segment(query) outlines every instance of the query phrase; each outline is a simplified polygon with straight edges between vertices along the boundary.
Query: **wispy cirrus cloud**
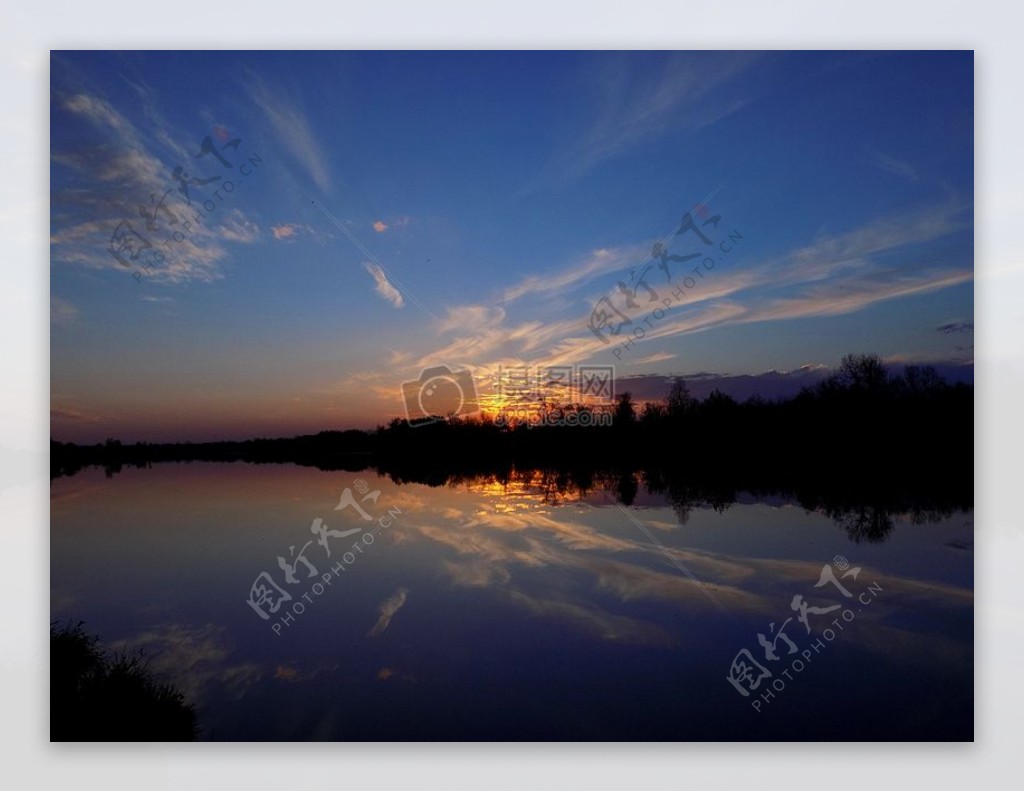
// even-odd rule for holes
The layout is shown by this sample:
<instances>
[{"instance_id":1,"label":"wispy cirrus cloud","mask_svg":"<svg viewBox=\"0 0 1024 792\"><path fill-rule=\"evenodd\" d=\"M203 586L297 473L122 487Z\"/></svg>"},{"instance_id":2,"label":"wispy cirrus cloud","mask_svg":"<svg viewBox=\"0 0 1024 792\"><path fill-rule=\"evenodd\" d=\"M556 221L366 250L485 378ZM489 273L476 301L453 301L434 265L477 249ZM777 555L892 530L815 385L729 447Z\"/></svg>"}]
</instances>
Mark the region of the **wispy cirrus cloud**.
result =
<instances>
[{"instance_id":1,"label":"wispy cirrus cloud","mask_svg":"<svg viewBox=\"0 0 1024 792\"><path fill-rule=\"evenodd\" d=\"M66 166L76 171L85 187L82 191L94 201L93 206L111 205L130 206L129 196L141 194L157 189L167 181L171 171L153 154L148 151L139 133L131 122L102 97L74 93L57 105L57 111L88 122L94 132L87 140L72 148L52 150L51 158L56 164ZM63 195L58 192L58 211L62 209Z\"/></svg>"},{"instance_id":2,"label":"wispy cirrus cloud","mask_svg":"<svg viewBox=\"0 0 1024 792\"><path fill-rule=\"evenodd\" d=\"M869 162L882 170L899 177L909 182L914 182L918 181L919 177L917 170L907 161L876 151L869 151L867 157Z\"/></svg>"},{"instance_id":3,"label":"wispy cirrus cloud","mask_svg":"<svg viewBox=\"0 0 1024 792\"><path fill-rule=\"evenodd\" d=\"M838 315L857 311L880 302L942 289L973 280L973 261L936 265L928 256L908 253L914 246L941 238L967 227L960 216L962 207L944 206L895 218L886 218L840 234L826 236L786 254L728 273L717 275L671 308L684 311L646 330L645 340L685 335L723 325ZM594 354L609 346L584 335L567 339L552 350L560 361L571 355ZM907 258L899 265L880 263L886 256L903 250ZM779 290L787 291L786 296L775 296ZM587 318L579 318L580 326L585 326Z\"/></svg>"},{"instance_id":4,"label":"wispy cirrus cloud","mask_svg":"<svg viewBox=\"0 0 1024 792\"><path fill-rule=\"evenodd\" d=\"M639 245L628 248L600 248L592 251L572 265L554 273L543 275L529 275L503 291L501 302L510 302L531 294L546 294L564 291L579 286L607 273L622 270L641 259L645 253L645 247Z\"/></svg>"},{"instance_id":5,"label":"wispy cirrus cloud","mask_svg":"<svg viewBox=\"0 0 1024 792\"><path fill-rule=\"evenodd\" d=\"M755 53L696 53L653 54L647 59L609 57L588 65L588 89L593 95L596 114L588 128L582 132L548 164L544 180L566 180L580 177L602 162L671 130L695 130L710 125L740 109L746 101L728 89L729 84L760 57Z\"/></svg>"},{"instance_id":6,"label":"wispy cirrus cloud","mask_svg":"<svg viewBox=\"0 0 1024 792\"><path fill-rule=\"evenodd\" d=\"M636 365L646 365L669 360L677 358L677 354L666 352L661 352L641 357L631 362Z\"/></svg>"},{"instance_id":7,"label":"wispy cirrus cloud","mask_svg":"<svg viewBox=\"0 0 1024 792\"><path fill-rule=\"evenodd\" d=\"M484 330L490 327L500 326L504 319L506 314L505 310L499 306L475 305L461 305L448 308L448 314L441 322L438 328L439 332L444 333L456 330L467 331L477 331Z\"/></svg>"},{"instance_id":8,"label":"wispy cirrus cloud","mask_svg":"<svg viewBox=\"0 0 1024 792\"><path fill-rule=\"evenodd\" d=\"M405 305L402 295L389 281L386 274L378 264L369 261L363 263L364 267L371 275L374 279L375 283L375 291L395 308L401 308Z\"/></svg>"},{"instance_id":9,"label":"wispy cirrus cloud","mask_svg":"<svg viewBox=\"0 0 1024 792\"><path fill-rule=\"evenodd\" d=\"M189 235L174 241L168 248L164 261L147 272L146 278L154 282L177 284L193 281L212 282L223 278L222 263L230 254L223 243L252 244L260 239L259 227L239 210L233 210L221 224L194 227ZM83 266L92 269L114 269L127 272L108 250L113 232L124 217L115 215L104 221L89 221L66 227L51 235L51 253L55 261Z\"/></svg>"},{"instance_id":10,"label":"wispy cirrus cloud","mask_svg":"<svg viewBox=\"0 0 1024 792\"><path fill-rule=\"evenodd\" d=\"M709 285L711 291L702 290L694 295L698 299L708 299L759 284L809 281L829 277L844 265L855 266L866 257L908 245L930 241L967 227L963 206L950 203L896 217L883 218L852 230L826 236L727 278L724 286L717 275ZM650 261L651 242L619 247L595 249L570 266L546 275L529 275L503 290L500 302L507 303L528 295L562 294L609 274L620 274L624 280L628 272Z\"/></svg>"},{"instance_id":11,"label":"wispy cirrus cloud","mask_svg":"<svg viewBox=\"0 0 1024 792\"><path fill-rule=\"evenodd\" d=\"M60 326L66 326L72 324L78 317L79 311L74 305L67 301L51 294L50 305L50 319L52 324Z\"/></svg>"},{"instance_id":12,"label":"wispy cirrus cloud","mask_svg":"<svg viewBox=\"0 0 1024 792\"><path fill-rule=\"evenodd\" d=\"M271 86L256 74L250 73L245 84L251 98L267 118L279 141L303 167L307 174L321 191L328 192L331 185L330 173L327 156L320 144L307 116L299 104L296 92L288 92Z\"/></svg>"},{"instance_id":13,"label":"wispy cirrus cloud","mask_svg":"<svg viewBox=\"0 0 1024 792\"><path fill-rule=\"evenodd\" d=\"M869 276L844 280L806 291L797 297L768 301L752 308L743 320L748 322L839 315L857 311L879 302L938 290L973 280L973 269L969 267L958 268L949 267L924 270L917 273L905 274L898 270L873 273Z\"/></svg>"},{"instance_id":14,"label":"wispy cirrus cloud","mask_svg":"<svg viewBox=\"0 0 1024 792\"><path fill-rule=\"evenodd\" d=\"M162 160L131 121L102 97L80 93L65 97L55 110L86 122L92 129L89 143L68 149L55 149L50 156L55 166L73 171L75 186L55 189L51 197L53 224L50 252L54 261L99 269L125 269L110 252L112 236L123 220L131 223L136 232L147 238L152 235L140 211L148 206L160 228L175 230L184 227L185 216L178 204L176 190L165 196L174 186L173 167ZM208 217L204 222L190 223L186 233L160 251L165 261L149 270L146 278L163 283L208 282L224 277L220 265L230 255L224 243L251 244L259 239L259 226L236 208L221 216ZM160 136L149 133L148 137L171 138L165 130ZM183 151L182 146L168 147L175 151ZM156 210L162 201L166 209Z\"/></svg>"},{"instance_id":15,"label":"wispy cirrus cloud","mask_svg":"<svg viewBox=\"0 0 1024 792\"><path fill-rule=\"evenodd\" d=\"M135 150L142 149L140 137L132 124L106 100L100 97L86 94L74 94L65 99L63 103L64 108L72 113L89 119L97 126L109 128L119 135L121 139Z\"/></svg>"},{"instance_id":16,"label":"wispy cirrus cloud","mask_svg":"<svg viewBox=\"0 0 1024 792\"><path fill-rule=\"evenodd\" d=\"M885 217L835 234L824 235L784 253L729 268L721 265L685 296L677 297L662 319L645 328L644 343L682 337L732 325L834 316L856 312L882 302L936 291L971 281L974 263L936 256L932 244L968 227L963 206L948 204ZM424 354L392 354L393 368L374 380L382 398L394 389L395 377L413 377L417 368L443 364L473 367L478 384L486 382L498 367L576 365L610 353L631 330L628 324L619 337L605 333L604 341L587 329L595 298L592 285L604 276L622 280L648 256L650 249L645 242L615 251L599 250L548 277L525 278L500 292L510 299L498 305L483 303L453 306L435 328L445 339L438 347ZM515 297L558 293L570 303L587 307L565 316L564 307L544 300L515 301ZM648 354L619 362L642 366L674 358L678 353L655 348ZM670 286L659 271L652 270L652 282L660 294ZM639 323L647 313L639 309L630 314Z\"/></svg>"},{"instance_id":17,"label":"wispy cirrus cloud","mask_svg":"<svg viewBox=\"0 0 1024 792\"><path fill-rule=\"evenodd\" d=\"M65 228L51 236L51 254L54 261L82 266L92 269L113 269L128 272L108 251L112 233L120 221L116 216L105 222L88 222ZM219 264L227 255L226 249L215 242L213 235L204 235L210 241L198 245L195 237L188 237L176 244L172 255L168 256L158 268L153 268L147 277L155 281L167 283L182 283L190 281L211 282L223 277Z\"/></svg>"},{"instance_id":18,"label":"wispy cirrus cloud","mask_svg":"<svg viewBox=\"0 0 1024 792\"><path fill-rule=\"evenodd\" d=\"M238 208L232 210L218 227L220 238L226 241L248 244L254 243L260 239L260 228L256 223L248 219Z\"/></svg>"}]
</instances>

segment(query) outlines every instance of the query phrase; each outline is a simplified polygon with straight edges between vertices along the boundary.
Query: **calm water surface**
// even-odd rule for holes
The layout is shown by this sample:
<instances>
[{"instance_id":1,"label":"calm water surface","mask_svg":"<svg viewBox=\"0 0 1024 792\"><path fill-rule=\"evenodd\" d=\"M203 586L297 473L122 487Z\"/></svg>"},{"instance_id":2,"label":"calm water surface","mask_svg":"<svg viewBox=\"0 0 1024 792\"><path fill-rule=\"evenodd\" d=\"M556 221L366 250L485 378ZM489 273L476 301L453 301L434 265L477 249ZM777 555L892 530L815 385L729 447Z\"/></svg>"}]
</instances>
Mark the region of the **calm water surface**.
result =
<instances>
[{"instance_id":1,"label":"calm water surface","mask_svg":"<svg viewBox=\"0 0 1024 792\"><path fill-rule=\"evenodd\" d=\"M893 528L880 541L853 541L850 525L781 498L762 499L742 494L729 508L673 504L641 485L627 507L614 491L564 492L537 473L503 483L485 477L451 487L399 484L371 473L331 472L289 465L190 463L126 470L108 479L99 468L53 481L51 489L51 608L53 620L80 619L111 648L143 647L154 668L196 703L204 740L608 740L971 739L973 735L973 514L888 516ZM252 586L264 571L290 599L264 621L249 603ZM331 531L360 530L346 539L327 535L330 559L310 528L317 517ZM311 541L289 584L277 558L289 560ZM371 521L350 507L335 510L346 487ZM352 543L373 529L373 542ZM774 661L757 639L773 645ZM362 501L361 488L380 495Z\"/></svg>"}]
</instances>

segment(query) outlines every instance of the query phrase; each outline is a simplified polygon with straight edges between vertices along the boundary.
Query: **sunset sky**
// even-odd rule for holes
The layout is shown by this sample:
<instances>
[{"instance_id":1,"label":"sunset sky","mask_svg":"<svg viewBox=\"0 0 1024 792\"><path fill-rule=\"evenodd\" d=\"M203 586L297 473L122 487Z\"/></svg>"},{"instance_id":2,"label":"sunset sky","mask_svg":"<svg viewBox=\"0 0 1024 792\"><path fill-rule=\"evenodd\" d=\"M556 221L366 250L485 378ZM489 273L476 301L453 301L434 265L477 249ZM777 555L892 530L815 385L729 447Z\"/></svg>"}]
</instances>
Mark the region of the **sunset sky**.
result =
<instances>
[{"instance_id":1,"label":"sunset sky","mask_svg":"<svg viewBox=\"0 0 1024 792\"><path fill-rule=\"evenodd\" d=\"M848 53L435 52L327 53L53 52L51 59L51 433L57 440L178 440L283 436L334 428L368 428L403 414L401 384L433 365L470 368L483 395L499 366L615 365L617 380L651 374L749 374L836 365L845 352L871 351L891 362L971 362L973 358L973 53ZM716 261L628 351L619 344L711 251ZM603 297L632 320L617 337L590 332L592 311ZM688 264L670 263L671 282L650 253L659 240L675 255L702 254ZM675 231L689 211L712 242ZM142 237L154 246L133 261L125 240ZM138 206L153 207L164 198L148 229ZM188 173L189 208L174 169ZM631 310L617 283L636 291Z\"/></svg>"}]
</instances>

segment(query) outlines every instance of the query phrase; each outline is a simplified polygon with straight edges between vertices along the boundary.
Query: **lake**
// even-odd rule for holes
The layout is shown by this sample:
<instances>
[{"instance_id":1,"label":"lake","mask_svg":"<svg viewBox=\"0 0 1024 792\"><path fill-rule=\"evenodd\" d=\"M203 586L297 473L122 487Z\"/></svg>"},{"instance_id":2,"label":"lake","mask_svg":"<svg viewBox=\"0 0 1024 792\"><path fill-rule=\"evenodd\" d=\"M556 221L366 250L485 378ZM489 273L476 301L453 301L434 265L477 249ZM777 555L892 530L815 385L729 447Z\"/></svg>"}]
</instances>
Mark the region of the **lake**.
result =
<instances>
[{"instance_id":1,"label":"lake","mask_svg":"<svg viewBox=\"0 0 1024 792\"><path fill-rule=\"evenodd\" d=\"M398 482L370 471L328 471L294 465L196 462L127 468L110 477L97 467L51 481L51 614L54 621L81 620L113 650L144 648L155 671L194 701L205 740L973 740L973 510L885 512L869 505L807 509L791 495L738 493L724 502L685 498L634 473L595 477L583 490L563 474L536 472L454 477L442 486Z\"/></svg>"}]
</instances>

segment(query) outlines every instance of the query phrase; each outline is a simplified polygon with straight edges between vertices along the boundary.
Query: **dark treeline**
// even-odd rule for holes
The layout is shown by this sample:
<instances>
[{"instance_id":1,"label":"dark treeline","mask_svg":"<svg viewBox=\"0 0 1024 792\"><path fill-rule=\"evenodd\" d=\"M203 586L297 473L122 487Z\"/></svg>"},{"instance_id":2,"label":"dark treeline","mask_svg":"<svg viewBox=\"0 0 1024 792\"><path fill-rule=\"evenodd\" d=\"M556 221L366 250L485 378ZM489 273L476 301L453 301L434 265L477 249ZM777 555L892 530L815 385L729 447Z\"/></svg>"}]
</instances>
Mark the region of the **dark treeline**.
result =
<instances>
[{"instance_id":1,"label":"dark treeline","mask_svg":"<svg viewBox=\"0 0 1024 792\"><path fill-rule=\"evenodd\" d=\"M341 431L324 431L314 435L285 438L195 443L140 443L126 445L115 439L89 446L51 441L50 470L51 479L76 473L88 466L102 466L109 476L119 472L124 467L146 467L158 462L217 461L225 462L242 461L253 463L292 463L331 469L361 470L366 468L366 457L373 449L374 433L355 430Z\"/></svg>"},{"instance_id":2,"label":"dark treeline","mask_svg":"<svg viewBox=\"0 0 1024 792\"><path fill-rule=\"evenodd\" d=\"M688 502L685 490L701 493L690 500L728 504L741 492L793 495L806 507L828 511L841 521L854 513L858 531L869 533L875 515L906 511L948 513L973 506L973 387L946 384L931 367L908 366L899 374L890 374L875 355L848 355L833 375L789 400L769 401L753 398L740 404L717 390L701 402L692 398L684 382L677 381L664 401L636 406L628 392L618 395L611 426L566 425L565 416L574 411L574 424L586 408L574 405L544 404L544 425L470 417L449 417L415 427L399 418L373 432L333 431L289 439L261 439L239 442L122 445L114 440L92 446L51 443L51 477L70 475L89 465L102 465L110 476L126 465L144 466L163 461L238 461L311 465L328 471L374 469L398 482L415 482L437 486L480 475L508 478L514 470L551 470L581 490L596 475L643 482L651 492L676 490L680 504ZM628 501L628 486L616 496Z\"/></svg>"}]
</instances>

